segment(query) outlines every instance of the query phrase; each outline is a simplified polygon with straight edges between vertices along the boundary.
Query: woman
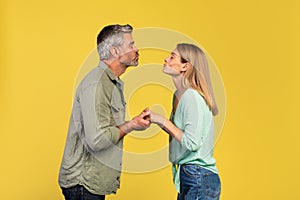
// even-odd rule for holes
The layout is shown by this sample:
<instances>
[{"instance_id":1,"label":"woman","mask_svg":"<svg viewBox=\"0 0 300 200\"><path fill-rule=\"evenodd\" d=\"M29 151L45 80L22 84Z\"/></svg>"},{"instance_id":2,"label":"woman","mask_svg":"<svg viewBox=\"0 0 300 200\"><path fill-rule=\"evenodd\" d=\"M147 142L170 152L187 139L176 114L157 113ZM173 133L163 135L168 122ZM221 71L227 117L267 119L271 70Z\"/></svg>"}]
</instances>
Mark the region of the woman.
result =
<instances>
[{"instance_id":1,"label":"woman","mask_svg":"<svg viewBox=\"0 0 300 200\"><path fill-rule=\"evenodd\" d=\"M163 69L163 72L171 76L177 89L173 98L173 108L170 120L153 112L150 113L151 122L158 125L170 134L171 141L170 144L170 160L173 164L173 176L175 185L178 192L178 199L193 200L215 200L219 199L221 186L215 160L212 156L213 152L214 138L214 127L213 116L219 112L214 97L209 73L208 64L205 55L201 49L194 45L190 44L178 44L177 47L165 61Z\"/></svg>"}]
</instances>

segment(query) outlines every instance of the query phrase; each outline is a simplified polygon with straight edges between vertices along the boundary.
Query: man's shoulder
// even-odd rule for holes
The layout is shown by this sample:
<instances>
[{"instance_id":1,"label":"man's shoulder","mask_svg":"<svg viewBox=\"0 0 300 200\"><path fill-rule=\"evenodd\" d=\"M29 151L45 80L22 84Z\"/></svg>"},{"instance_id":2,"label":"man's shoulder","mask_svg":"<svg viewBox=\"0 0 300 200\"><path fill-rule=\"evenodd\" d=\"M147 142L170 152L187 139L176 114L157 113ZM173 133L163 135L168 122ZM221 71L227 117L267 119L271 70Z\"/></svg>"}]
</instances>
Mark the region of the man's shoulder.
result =
<instances>
[{"instance_id":1,"label":"man's shoulder","mask_svg":"<svg viewBox=\"0 0 300 200\"><path fill-rule=\"evenodd\" d=\"M94 68L86 75L85 76L82 80L79 86L79 88L86 88L86 87L94 85L98 83L102 78L104 74L104 70L103 69L99 67L96 67Z\"/></svg>"}]
</instances>

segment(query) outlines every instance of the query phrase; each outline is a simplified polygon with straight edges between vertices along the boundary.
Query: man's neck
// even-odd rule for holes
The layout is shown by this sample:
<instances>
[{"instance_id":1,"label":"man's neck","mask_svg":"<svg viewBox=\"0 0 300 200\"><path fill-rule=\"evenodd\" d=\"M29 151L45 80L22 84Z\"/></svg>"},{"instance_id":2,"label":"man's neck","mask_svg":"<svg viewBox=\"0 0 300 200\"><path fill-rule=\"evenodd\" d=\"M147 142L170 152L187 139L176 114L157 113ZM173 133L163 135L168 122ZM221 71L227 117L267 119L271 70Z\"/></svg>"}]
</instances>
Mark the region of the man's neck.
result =
<instances>
[{"instance_id":1,"label":"man's neck","mask_svg":"<svg viewBox=\"0 0 300 200\"><path fill-rule=\"evenodd\" d=\"M117 78L125 72L127 68L128 67L122 64L117 60L103 60L104 63L110 68L112 72L115 76Z\"/></svg>"}]
</instances>

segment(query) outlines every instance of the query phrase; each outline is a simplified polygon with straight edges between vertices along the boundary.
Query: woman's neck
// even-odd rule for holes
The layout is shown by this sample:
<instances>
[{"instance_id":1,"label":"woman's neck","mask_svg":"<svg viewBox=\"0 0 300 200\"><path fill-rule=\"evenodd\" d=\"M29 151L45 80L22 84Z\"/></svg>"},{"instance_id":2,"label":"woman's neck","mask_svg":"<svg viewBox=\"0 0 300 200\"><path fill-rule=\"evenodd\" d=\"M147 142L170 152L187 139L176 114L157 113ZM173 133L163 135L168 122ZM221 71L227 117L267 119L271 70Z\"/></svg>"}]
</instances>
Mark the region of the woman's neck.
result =
<instances>
[{"instance_id":1,"label":"woman's neck","mask_svg":"<svg viewBox=\"0 0 300 200\"><path fill-rule=\"evenodd\" d=\"M173 81L175 86L177 90L177 94L178 98L180 98L182 94L183 94L186 89L186 87L184 87L182 83L182 79L184 78L182 74L177 76L172 76Z\"/></svg>"},{"instance_id":2,"label":"woman's neck","mask_svg":"<svg viewBox=\"0 0 300 200\"><path fill-rule=\"evenodd\" d=\"M181 98L181 97L186 89L183 85L182 82L183 75L179 75L177 76L172 76L173 81L175 86L177 90L176 94L175 98L176 97L173 103L173 111L172 111L174 115L175 115L177 108L178 105Z\"/></svg>"}]
</instances>

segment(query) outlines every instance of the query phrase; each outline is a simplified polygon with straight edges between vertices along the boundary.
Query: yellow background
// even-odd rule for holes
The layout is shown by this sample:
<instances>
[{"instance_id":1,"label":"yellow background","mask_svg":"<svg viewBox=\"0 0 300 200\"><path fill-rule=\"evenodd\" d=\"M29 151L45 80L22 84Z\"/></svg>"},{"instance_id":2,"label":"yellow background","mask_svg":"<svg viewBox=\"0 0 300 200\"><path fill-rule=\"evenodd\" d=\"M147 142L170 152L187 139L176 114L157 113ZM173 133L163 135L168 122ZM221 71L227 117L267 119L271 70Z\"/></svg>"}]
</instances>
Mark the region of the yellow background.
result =
<instances>
[{"instance_id":1,"label":"yellow background","mask_svg":"<svg viewBox=\"0 0 300 200\"><path fill-rule=\"evenodd\" d=\"M0 102L1 116L0 120L1 138L0 146L1 158L0 172L1 176L1 199L51 200L56 199L63 199L57 183L58 172L64 146L71 109L73 89L79 68L86 57L95 46L95 39L98 32L103 26L111 23L132 24L135 28L150 27L160 27L175 30L188 35L205 47L217 65L224 81L227 97L227 110L224 128L215 148L215 153L222 183L222 191L221 200L300 199L299 184L299 127L299 76L299 18L299 2L295 0L278 1L264 0L240 1L236 0L218 1L187 0L183 1L163 1L159 0L145 1L74 1L1 0L0 5L0 59ZM175 199L176 195L171 179L170 168L166 167L155 172L140 174L123 173L121 180L121 188L116 195L109 196L107 200L128 199ZM158 97L156 101L166 101Z\"/></svg>"}]
</instances>

